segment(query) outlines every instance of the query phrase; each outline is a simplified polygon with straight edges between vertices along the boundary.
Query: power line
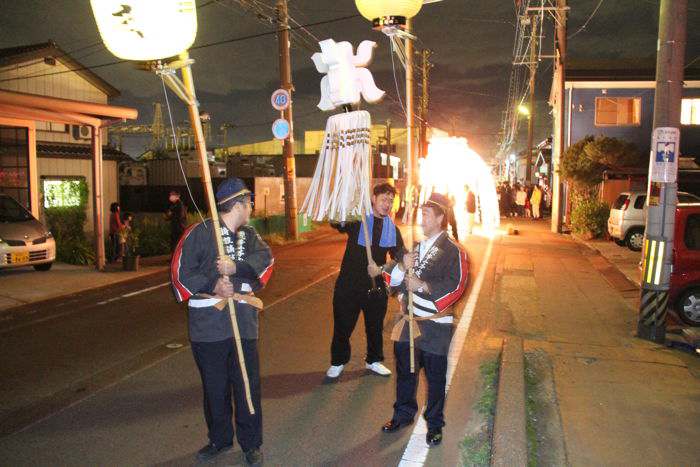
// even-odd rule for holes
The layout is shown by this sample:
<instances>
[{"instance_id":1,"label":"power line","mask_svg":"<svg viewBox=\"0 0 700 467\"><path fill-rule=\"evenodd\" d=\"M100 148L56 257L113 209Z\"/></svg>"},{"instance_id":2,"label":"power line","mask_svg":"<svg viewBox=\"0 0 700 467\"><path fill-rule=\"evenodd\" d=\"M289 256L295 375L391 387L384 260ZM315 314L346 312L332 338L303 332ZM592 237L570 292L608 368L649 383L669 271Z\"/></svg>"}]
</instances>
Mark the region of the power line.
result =
<instances>
[{"instance_id":1,"label":"power line","mask_svg":"<svg viewBox=\"0 0 700 467\"><path fill-rule=\"evenodd\" d=\"M36 78L40 77L57 75L72 72L86 70L91 70L124 63L130 62L130 60L116 60L114 61L96 65L79 67L55 72L9 78L0 80L0 82L16 81L16 80ZM217 41L189 48L189 50L197 50L225 44L234 43L277 34L277 31L269 31L261 33L242 36L226 40ZM290 27L290 30L297 30L302 28L306 28L343 21L360 17L359 13L317 22L309 23L299 26Z\"/></svg>"},{"instance_id":2,"label":"power line","mask_svg":"<svg viewBox=\"0 0 700 467\"><path fill-rule=\"evenodd\" d=\"M599 2L591 14L581 27L572 34L567 37L567 39L571 39L572 38L584 30L588 24L592 19L595 15L602 4L604 0L600 0Z\"/></svg>"}]
</instances>

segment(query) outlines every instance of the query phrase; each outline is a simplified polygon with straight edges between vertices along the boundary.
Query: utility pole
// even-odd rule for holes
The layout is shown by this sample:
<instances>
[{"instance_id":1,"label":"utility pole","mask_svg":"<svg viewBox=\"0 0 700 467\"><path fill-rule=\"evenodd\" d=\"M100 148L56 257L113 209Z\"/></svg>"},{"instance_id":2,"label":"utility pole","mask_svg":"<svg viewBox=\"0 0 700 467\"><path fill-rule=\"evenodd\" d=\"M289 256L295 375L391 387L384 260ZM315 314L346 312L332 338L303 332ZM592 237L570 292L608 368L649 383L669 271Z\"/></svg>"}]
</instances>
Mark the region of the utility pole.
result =
<instances>
[{"instance_id":1,"label":"utility pole","mask_svg":"<svg viewBox=\"0 0 700 467\"><path fill-rule=\"evenodd\" d=\"M536 14L530 15L531 26L530 49L530 79L529 83L530 91L530 108L528 126L528 141L526 171L525 183L531 182L532 168L532 162L534 150L534 145L533 141L534 137L535 98L535 89L538 55L537 50L538 40L538 18Z\"/></svg>"},{"instance_id":2,"label":"utility pole","mask_svg":"<svg viewBox=\"0 0 700 467\"><path fill-rule=\"evenodd\" d=\"M292 103L293 99L290 99L290 104L283 112L283 118L289 122L290 128L290 135L283 143L285 209L287 238L297 240L299 235L298 230L297 201L295 179L294 139ZM294 88L292 83L290 53L290 43L288 17L287 0L278 0L276 6L277 19L279 27L278 32L280 75L281 87L289 92L291 97Z\"/></svg>"},{"instance_id":3,"label":"utility pole","mask_svg":"<svg viewBox=\"0 0 700 467\"><path fill-rule=\"evenodd\" d=\"M428 149L427 132L427 118L429 99L429 72L432 65L428 61L433 52L427 49L423 49L421 53L422 62L421 66L422 76L422 93L420 102L419 141L419 157L423 158L427 156Z\"/></svg>"},{"instance_id":4,"label":"utility pole","mask_svg":"<svg viewBox=\"0 0 700 467\"><path fill-rule=\"evenodd\" d=\"M410 209L408 221L413 225L413 215L414 203L413 194L417 170L416 169L414 133L414 78L413 74L414 62L414 46L412 38L405 38L405 45L406 67L406 121L407 143L407 167L408 167L406 184L407 190L407 205ZM412 20L407 18L405 31L410 34L412 30Z\"/></svg>"},{"instance_id":5,"label":"utility pole","mask_svg":"<svg viewBox=\"0 0 700 467\"><path fill-rule=\"evenodd\" d=\"M660 5L657 53L653 127L647 196L646 238L643 250L643 266L642 285L637 332L638 337L660 343L665 341L667 307L673 256L673 240L677 199L677 174L680 143L680 118L684 71L687 18L687 0L661 0Z\"/></svg>"},{"instance_id":6,"label":"utility pole","mask_svg":"<svg viewBox=\"0 0 700 467\"><path fill-rule=\"evenodd\" d=\"M554 132L552 158L552 196L551 231L555 233L560 233L562 229L563 210L562 205L562 185L560 175L560 161L565 148L564 127L566 67L567 27L567 0L557 0L556 25L556 33L554 75L556 94L556 101L554 111Z\"/></svg>"}]
</instances>

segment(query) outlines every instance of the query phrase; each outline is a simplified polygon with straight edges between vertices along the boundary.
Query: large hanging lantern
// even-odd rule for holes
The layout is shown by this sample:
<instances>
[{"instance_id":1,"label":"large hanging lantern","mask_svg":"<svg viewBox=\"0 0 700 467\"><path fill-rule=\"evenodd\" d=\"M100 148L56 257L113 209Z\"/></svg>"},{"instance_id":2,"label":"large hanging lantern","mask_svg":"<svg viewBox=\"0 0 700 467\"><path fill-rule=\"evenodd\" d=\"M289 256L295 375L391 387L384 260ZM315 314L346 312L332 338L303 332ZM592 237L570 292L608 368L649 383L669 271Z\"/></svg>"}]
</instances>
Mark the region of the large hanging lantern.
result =
<instances>
[{"instance_id":1,"label":"large hanging lantern","mask_svg":"<svg viewBox=\"0 0 700 467\"><path fill-rule=\"evenodd\" d=\"M194 41L197 30L197 24L195 0L91 0L91 6L100 34L107 49L117 57L128 60L145 61L161 59L174 56L188 49Z\"/></svg>"},{"instance_id":2,"label":"large hanging lantern","mask_svg":"<svg viewBox=\"0 0 700 467\"><path fill-rule=\"evenodd\" d=\"M423 0L355 0L356 5L361 15L372 22L374 28L381 29L384 27L396 27L403 28L406 24L406 20L416 16L420 10L423 4Z\"/></svg>"}]
</instances>

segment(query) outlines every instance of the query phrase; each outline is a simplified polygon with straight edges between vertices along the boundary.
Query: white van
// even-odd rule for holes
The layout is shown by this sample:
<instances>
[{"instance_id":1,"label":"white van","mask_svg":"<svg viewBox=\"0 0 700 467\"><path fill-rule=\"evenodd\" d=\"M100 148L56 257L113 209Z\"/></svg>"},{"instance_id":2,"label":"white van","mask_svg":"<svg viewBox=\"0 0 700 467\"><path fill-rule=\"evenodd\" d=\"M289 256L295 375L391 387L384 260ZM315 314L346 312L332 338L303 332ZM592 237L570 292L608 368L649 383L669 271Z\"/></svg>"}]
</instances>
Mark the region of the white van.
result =
<instances>
[{"instance_id":1,"label":"white van","mask_svg":"<svg viewBox=\"0 0 700 467\"><path fill-rule=\"evenodd\" d=\"M633 191L631 192L624 192L620 194L611 207L608 223L608 233L615 240L618 245L627 245L632 251L641 251L643 245L646 220L646 191ZM700 198L692 194L684 192L678 192L678 203L695 203L700 202Z\"/></svg>"}]
</instances>

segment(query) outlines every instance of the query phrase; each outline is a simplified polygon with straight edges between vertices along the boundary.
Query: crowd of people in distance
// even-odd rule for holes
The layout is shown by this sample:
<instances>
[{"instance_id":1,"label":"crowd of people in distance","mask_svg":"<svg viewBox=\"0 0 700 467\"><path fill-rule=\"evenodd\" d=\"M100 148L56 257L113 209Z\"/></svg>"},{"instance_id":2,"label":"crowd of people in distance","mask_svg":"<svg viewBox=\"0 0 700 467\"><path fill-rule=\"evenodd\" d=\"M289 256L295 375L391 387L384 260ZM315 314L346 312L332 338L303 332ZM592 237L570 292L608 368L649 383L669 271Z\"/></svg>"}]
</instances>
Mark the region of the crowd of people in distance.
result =
<instances>
[{"instance_id":1,"label":"crowd of people in distance","mask_svg":"<svg viewBox=\"0 0 700 467\"><path fill-rule=\"evenodd\" d=\"M499 202L499 208L502 217L518 217L535 219L541 219L546 214L551 213L551 205L552 199L551 190L548 184L543 182L535 184L503 181L497 187L497 194Z\"/></svg>"}]
</instances>

